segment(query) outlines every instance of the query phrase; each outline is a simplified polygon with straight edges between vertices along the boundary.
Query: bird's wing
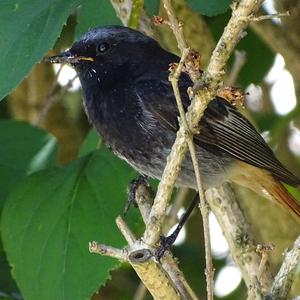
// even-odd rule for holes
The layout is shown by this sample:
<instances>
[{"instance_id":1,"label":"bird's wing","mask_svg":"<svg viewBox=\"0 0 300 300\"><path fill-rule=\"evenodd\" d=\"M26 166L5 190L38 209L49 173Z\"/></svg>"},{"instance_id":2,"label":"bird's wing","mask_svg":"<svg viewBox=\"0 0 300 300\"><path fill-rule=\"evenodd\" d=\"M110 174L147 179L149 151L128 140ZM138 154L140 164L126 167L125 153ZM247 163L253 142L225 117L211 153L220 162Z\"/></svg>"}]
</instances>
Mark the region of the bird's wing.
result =
<instances>
[{"instance_id":1,"label":"bird's wing","mask_svg":"<svg viewBox=\"0 0 300 300\"><path fill-rule=\"evenodd\" d=\"M279 180L295 186L300 184L300 180L285 168L277 159L272 151L252 124L234 107L225 100L218 97L210 102L200 122L200 134L194 136L195 143L209 150L218 152L221 150L229 154L233 157L254 166L268 170ZM143 105L159 122L163 126L168 129L173 131L177 131L179 127L178 122L178 111L175 98L170 83L166 80L147 80L138 81L135 87L137 95L143 98ZM187 77L183 77L179 84L180 88L182 101L185 107L188 107L190 101L186 92L188 87L192 85Z\"/></svg>"},{"instance_id":2,"label":"bird's wing","mask_svg":"<svg viewBox=\"0 0 300 300\"><path fill-rule=\"evenodd\" d=\"M170 130L174 131L178 131L178 117L179 113L172 88L168 80L154 80L149 78L145 78L136 82L134 86L135 87L135 91L141 103L142 109L146 109L162 126ZM180 96L185 97L184 94Z\"/></svg>"},{"instance_id":3,"label":"bird's wing","mask_svg":"<svg viewBox=\"0 0 300 300\"><path fill-rule=\"evenodd\" d=\"M295 186L300 184L300 180L290 172L278 161L273 152L252 124L234 107L225 100L221 98L217 98L210 103L204 114L204 116L200 122L201 133L196 138L201 143L206 143L210 145L217 145L218 148L223 150L236 158L254 166L268 170L279 180Z\"/></svg>"}]
</instances>

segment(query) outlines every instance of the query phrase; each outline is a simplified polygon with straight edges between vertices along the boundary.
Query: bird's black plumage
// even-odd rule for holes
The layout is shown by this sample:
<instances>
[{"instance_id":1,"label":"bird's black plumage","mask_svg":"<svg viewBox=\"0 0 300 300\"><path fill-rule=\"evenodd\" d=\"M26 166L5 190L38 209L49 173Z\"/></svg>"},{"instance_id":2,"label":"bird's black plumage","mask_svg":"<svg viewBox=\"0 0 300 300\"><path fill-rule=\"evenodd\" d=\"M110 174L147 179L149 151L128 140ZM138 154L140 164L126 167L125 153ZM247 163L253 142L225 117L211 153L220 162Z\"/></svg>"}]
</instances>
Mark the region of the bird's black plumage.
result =
<instances>
[{"instance_id":1,"label":"bird's black plumage","mask_svg":"<svg viewBox=\"0 0 300 300\"><path fill-rule=\"evenodd\" d=\"M126 160L141 173L160 178L166 162L166 158L174 141L178 127L178 111L172 88L168 78L169 63L178 62L179 58L161 48L157 42L137 31L128 28L117 26L106 26L89 31L65 53L60 57L66 57L66 61L72 64L78 72L84 94L84 102L87 114L91 122L101 135L106 143L117 155ZM217 185L227 180L236 161L240 160L255 166L268 170L275 178L292 185L298 185L300 181L277 160L272 151L249 121L224 99L216 98L208 106L200 123L201 133L194 137L203 175L205 187ZM182 170L178 180L179 184L195 187L193 168L189 156L182 164ZM186 108L190 102L187 93L187 88L192 85L187 75L182 74L179 83L182 100Z\"/></svg>"}]
</instances>

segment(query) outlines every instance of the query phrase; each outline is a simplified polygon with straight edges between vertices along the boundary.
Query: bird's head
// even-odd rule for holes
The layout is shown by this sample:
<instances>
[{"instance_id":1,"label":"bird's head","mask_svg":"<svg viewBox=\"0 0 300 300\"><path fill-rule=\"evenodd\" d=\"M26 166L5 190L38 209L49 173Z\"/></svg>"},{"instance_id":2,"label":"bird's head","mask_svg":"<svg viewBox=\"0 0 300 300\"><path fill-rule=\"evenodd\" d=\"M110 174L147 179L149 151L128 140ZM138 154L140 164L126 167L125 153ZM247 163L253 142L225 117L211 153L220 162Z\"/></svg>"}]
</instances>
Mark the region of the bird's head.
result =
<instances>
[{"instance_id":1,"label":"bird's head","mask_svg":"<svg viewBox=\"0 0 300 300\"><path fill-rule=\"evenodd\" d=\"M107 77L112 79L116 79L117 73L133 73L141 71L145 67L144 64L150 62L160 55L162 50L156 41L138 31L126 27L118 26L105 26L92 29L82 36L82 38L75 42L70 49L56 56L50 57L46 61L53 63L61 63L68 64L75 68L80 77L90 74L96 74L102 82Z\"/></svg>"}]
</instances>

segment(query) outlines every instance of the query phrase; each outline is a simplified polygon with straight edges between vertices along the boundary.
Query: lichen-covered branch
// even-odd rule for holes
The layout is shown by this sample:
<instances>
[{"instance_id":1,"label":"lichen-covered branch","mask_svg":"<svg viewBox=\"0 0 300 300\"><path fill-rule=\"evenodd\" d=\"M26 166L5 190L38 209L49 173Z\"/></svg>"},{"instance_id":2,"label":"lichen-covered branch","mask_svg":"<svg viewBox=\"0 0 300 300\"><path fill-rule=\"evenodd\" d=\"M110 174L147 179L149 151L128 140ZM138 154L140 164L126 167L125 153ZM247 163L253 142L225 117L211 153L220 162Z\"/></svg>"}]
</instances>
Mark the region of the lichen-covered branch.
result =
<instances>
[{"instance_id":1,"label":"lichen-covered branch","mask_svg":"<svg viewBox=\"0 0 300 300\"><path fill-rule=\"evenodd\" d=\"M176 287L180 294L183 299L192 299L196 300L197 298L193 291L187 282L181 270L179 269L177 260L173 258L173 256L167 251L161 259L160 262L163 268ZM150 214L152 201L151 196L149 189L144 185L139 185L135 193L136 201L141 212L143 219L146 225Z\"/></svg>"},{"instance_id":2,"label":"lichen-covered branch","mask_svg":"<svg viewBox=\"0 0 300 300\"><path fill-rule=\"evenodd\" d=\"M206 270L205 274L207 283L207 296L208 300L213 299L213 282L214 270L212 261L211 246L209 228L209 218L208 220L209 212L208 207L206 201L204 190L202 182L198 158L196 153L195 146L193 140L193 135L188 126L185 116L185 111L182 102L178 85L178 81L183 68L185 64L189 65L187 59L189 52L188 48L179 47L182 49L182 56L180 61L174 72L171 72L169 79L171 83L178 108L180 116L181 123L185 130L187 139L188 147L190 152L193 165L195 172L196 181L199 194L200 198L200 208L203 221L203 226L205 246ZM166 0L164 4L169 16L170 16L170 20L176 20L171 4L169 0ZM180 32L179 24L173 24L173 32ZM178 35L182 38L178 40L178 44L185 41L182 33ZM190 75L193 76L194 72L193 70Z\"/></svg>"},{"instance_id":3,"label":"lichen-covered branch","mask_svg":"<svg viewBox=\"0 0 300 300\"><path fill-rule=\"evenodd\" d=\"M91 253L95 253L116 258L119 260L129 262L151 294L156 299L161 299L178 300L182 299L182 295L168 274L164 269L162 265L156 262L151 249L141 241L135 239L133 234L132 234L124 221L119 217L117 220L117 225L127 241L128 247L120 249L98 243L94 241L89 243L89 249ZM192 299L194 298L188 297L185 299Z\"/></svg>"},{"instance_id":4,"label":"lichen-covered branch","mask_svg":"<svg viewBox=\"0 0 300 300\"><path fill-rule=\"evenodd\" d=\"M160 262L157 261L154 254L156 249L150 247L141 240L137 239L136 238L122 218L118 217L116 221L118 227L128 244L124 249L120 249L95 242L95 241L89 243L89 248L90 252L112 257L130 263L133 268L145 286L150 292L154 299L167 299L174 300L178 299L197 300L197 298L193 291L185 279L183 274L179 268L177 262L170 253L166 253ZM136 201L145 223L148 219L151 208L151 194L148 187L140 184L135 191Z\"/></svg>"},{"instance_id":5,"label":"lichen-covered branch","mask_svg":"<svg viewBox=\"0 0 300 300\"><path fill-rule=\"evenodd\" d=\"M233 192L229 184L225 184L218 188L211 189L206 192L208 202L218 221L229 246L231 256L239 268L242 274L242 276L248 288L252 288L253 292L260 291L260 288L253 289L254 282L253 277L259 276L258 272L260 268L262 257L256 250L257 244L251 230L250 226L241 210ZM272 284L273 278L268 264L265 263L264 270L260 275L259 281L262 289L266 292Z\"/></svg>"},{"instance_id":6,"label":"lichen-covered branch","mask_svg":"<svg viewBox=\"0 0 300 300\"><path fill-rule=\"evenodd\" d=\"M294 282L297 265L298 267L300 263L300 235L294 243L292 249L285 254L285 257L280 269L276 276L272 285L270 293L266 298L272 300L270 299L282 300L287 299L290 290L293 282Z\"/></svg>"}]
</instances>

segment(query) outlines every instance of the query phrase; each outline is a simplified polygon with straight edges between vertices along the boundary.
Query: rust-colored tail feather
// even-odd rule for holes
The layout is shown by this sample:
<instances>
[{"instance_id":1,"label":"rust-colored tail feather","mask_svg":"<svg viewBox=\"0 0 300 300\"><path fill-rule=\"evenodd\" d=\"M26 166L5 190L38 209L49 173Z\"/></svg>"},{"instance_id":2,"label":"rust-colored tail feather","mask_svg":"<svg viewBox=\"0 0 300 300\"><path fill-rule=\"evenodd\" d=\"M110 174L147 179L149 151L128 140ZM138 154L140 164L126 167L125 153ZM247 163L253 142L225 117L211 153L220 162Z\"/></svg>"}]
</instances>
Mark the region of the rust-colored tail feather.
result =
<instances>
[{"instance_id":1,"label":"rust-colored tail feather","mask_svg":"<svg viewBox=\"0 0 300 300\"><path fill-rule=\"evenodd\" d=\"M295 215L299 223L300 221L300 205L298 201L292 196L280 182L275 180L274 179L273 188L268 191L271 195L273 199L284 206Z\"/></svg>"},{"instance_id":2,"label":"rust-colored tail feather","mask_svg":"<svg viewBox=\"0 0 300 300\"><path fill-rule=\"evenodd\" d=\"M236 168L236 172L233 173L230 179L235 182L250 189L266 198L267 198L280 204L289 210L300 224L300 204L287 190L284 186L267 171L239 161L240 168Z\"/></svg>"}]
</instances>

